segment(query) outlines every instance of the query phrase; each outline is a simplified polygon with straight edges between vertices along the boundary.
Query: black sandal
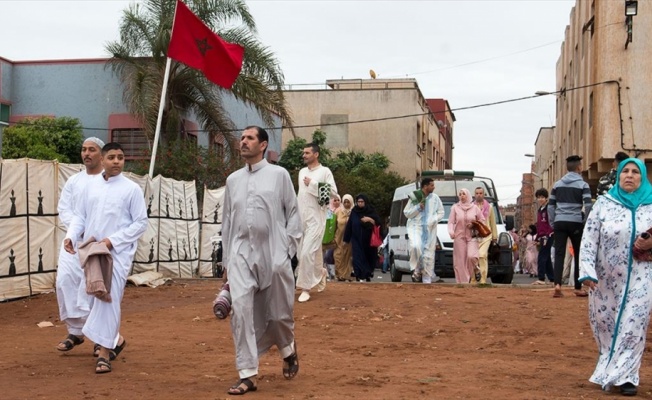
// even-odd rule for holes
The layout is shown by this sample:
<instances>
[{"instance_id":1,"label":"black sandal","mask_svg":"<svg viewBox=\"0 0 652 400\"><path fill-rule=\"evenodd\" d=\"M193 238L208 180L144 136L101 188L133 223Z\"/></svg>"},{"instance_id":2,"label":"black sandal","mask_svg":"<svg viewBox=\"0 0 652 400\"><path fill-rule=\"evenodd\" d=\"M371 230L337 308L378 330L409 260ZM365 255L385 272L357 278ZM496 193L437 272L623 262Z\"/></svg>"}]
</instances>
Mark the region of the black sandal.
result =
<instances>
[{"instance_id":1,"label":"black sandal","mask_svg":"<svg viewBox=\"0 0 652 400\"><path fill-rule=\"evenodd\" d=\"M283 359L284 364L283 367L283 376L289 380L294 378L298 374L299 370L299 366L297 348L296 341L295 343L295 350L293 354ZM287 363L287 368L286 366Z\"/></svg>"},{"instance_id":2,"label":"black sandal","mask_svg":"<svg viewBox=\"0 0 652 400\"><path fill-rule=\"evenodd\" d=\"M84 339L83 337L79 337L75 335L69 334L64 340L59 343L60 344L65 346L62 348L57 346L57 350L62 351L69 351L73 349L75 347L84 343Z\"/></svg>"},{"instance_id":3,"label":"black sandal","mask_svg":"<svg viewBox=\"0 0 652 400\"><path fill-rule=\"evenodd\" d=\"M94 357L98 357L100 353L101 345L97 344L94 345L93 355Z\"/></svg>"},{"instance_id":4,"label":"black sandal","mask_svg":"<svg viewBox=\"0 0 652 400\"><path fill-rule=\"evenodd\" d=\"M123 337L123 341L122 344L117 345L114 349L110 350L109 354L110 356L110 360L112 361L116 359L117 357L126 346L126 341Z\"/></svg>"},{"instance_id":5,"label":"black sandal","mask_svg":"<svg viewBox=\"0 0 652 400\"><path fill-rule=\"evenodd\" d=\"M110 361L105 358L101 357L98 357L96 364L95 374L99 374L108 373L112 371L112 367L111 366Z\"/></svg>"},{"instance_id":6,"label":"black sandal","mask_svg":"<svg viewBox=\"0 0 652 400\"><path fill-rule=\"evenodd\" d=\"M226 392L230 395L243 395L250 391L252 392L257 390L257 386L255 386L253 382L250 378L245 378L239 380L236 384L229 388L230 389ZM244 384L244 388L240 385Z\"/></svg>"}]
</instances>

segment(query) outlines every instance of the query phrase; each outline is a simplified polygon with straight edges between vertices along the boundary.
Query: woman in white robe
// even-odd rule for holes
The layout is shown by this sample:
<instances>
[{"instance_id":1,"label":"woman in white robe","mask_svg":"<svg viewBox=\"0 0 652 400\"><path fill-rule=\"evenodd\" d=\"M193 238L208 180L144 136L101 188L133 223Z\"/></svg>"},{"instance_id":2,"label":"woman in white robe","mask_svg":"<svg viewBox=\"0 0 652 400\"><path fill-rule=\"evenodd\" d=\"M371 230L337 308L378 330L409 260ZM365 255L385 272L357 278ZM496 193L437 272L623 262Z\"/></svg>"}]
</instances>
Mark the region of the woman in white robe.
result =
<instances>
[{"instance_id":1,"label":"woman in white robe","mask_svg":"<svg viewBox=\"0 0 652 400\"><path fill-rule=\"evenodd\" d=\"M599 351L597 366L589 380L607 390L614 386L619 386L623 395L635 395L639 384L639 370L645 347L645 343L652 303L652 262L635 260L632 254L634 244L641 233L652 227L652 186L647 179L647 171L644 163L637 159L630 158L620 163L617 173L616 185L604 196L600 196L590 213L584 229L580 251L580 281L590 288L589 307L589 319Z\"/></svg>"}]
</instances>

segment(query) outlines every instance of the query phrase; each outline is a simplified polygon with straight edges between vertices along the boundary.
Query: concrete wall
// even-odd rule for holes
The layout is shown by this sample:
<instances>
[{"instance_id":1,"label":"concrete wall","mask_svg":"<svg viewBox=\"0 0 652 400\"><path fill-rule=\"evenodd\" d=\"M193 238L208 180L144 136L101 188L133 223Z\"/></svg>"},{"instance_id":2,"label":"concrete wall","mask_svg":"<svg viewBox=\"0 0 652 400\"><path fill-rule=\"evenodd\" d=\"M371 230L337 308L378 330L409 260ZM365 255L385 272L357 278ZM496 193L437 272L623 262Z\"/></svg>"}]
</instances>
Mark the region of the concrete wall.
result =
<instances>
[{"instance_id":1,"label":"concrete wall","mask_svg":"<svg viewBox=\"0 0 652 400\"><path fill-rule=\"evenodd\" d=\"M534 177L534 183L537 188L543 187L548 189L552 187L553 181L552 165L554 144L555 127L543 127L540 130L535 143L535 158L533 161L532 172L539 175Z\"/></svg>"},{"instance_id":2,"label":"concrete wall","mask_svg":"<svg viewBox=\"0 0 652 400\"><path fill-rule=\"evenodd\" d=\"M12 97L12 121L16 121L26 116L36 116L47 115L57 117L67 116L79 119L84 129L84 136L96 136L105 141L109 142L108 115L116 113L128 113L122 101L122 86L118 78L114 77L110 69L105 69L105 60L83 60L85 61L53 62L28 62L15 64L11 78L13 90Z\"/></svg>"},{"instance_id":3,"label":"concrete wall","mask_svg":"<svg viewBox=\"0 0 652 400\"><path fill-rule=\"evenodd\" d=\"M383 152L392 162L390 169L409 180L414 180L422 170L436 170L451 165L451 160L444 160L446 141L438 126L434 117L413 78L408 80L384 80L326 81L332 89L316 90L296 90L284 91L293 113L296 136L310 141L315 129L320 129L327 134L326 146L331 148L335 154L341 150L353 150L364 151L367 155L376 152ZM286 129L283 133L283 147L293 136ZM356 121L367 121L360 123L352 123ZM387 118L403 116L405 118Z\"/></svg>"}]
</instances>

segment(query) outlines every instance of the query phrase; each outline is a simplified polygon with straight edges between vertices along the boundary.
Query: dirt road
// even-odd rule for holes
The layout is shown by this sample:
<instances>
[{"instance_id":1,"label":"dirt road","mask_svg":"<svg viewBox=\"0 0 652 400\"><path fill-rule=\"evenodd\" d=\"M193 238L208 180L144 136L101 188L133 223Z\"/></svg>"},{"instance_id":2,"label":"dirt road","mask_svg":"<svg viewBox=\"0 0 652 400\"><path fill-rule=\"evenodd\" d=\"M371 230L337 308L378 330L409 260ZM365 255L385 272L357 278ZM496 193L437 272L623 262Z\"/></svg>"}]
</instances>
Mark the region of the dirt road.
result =
<instances>
[{"instance_id":1,"label":"dirt road","mask_svg":"<svg viewBox=\"0 0 652 400\"><path fill-rule=\"evenodd\" d=\"M313 295L310 302L295 305L296 334L300 358L300 373L296 379L287 382L282 376L281 361L275 349L261 357L258 391L244 396L249 399L344 399L596 399L620 397L618 393L607 394L588 381L597 357L596 348L587 320L587 299L574 297L569 290L563 299L552 299L550 289L461 287L454 285L438 285L331 283L325 292ZM215 319L210 306L219 285L216 281L179 281L156 289L128 287L125 294L121 331L129 344L113 365L113 373L95 375L92 345L89 341L67 353L57 352L54 345L67 334L59 319L55 294L51 294L0 304L0 329L3 339L0 361L1 399L215 399L234 398L226 394L227 388L237 380L229 321ZM652 398L652 362L646 353L641 372L640 398ZM39 328L36 323L50 320L56 327Z\"/></svg>"}]
</instances>

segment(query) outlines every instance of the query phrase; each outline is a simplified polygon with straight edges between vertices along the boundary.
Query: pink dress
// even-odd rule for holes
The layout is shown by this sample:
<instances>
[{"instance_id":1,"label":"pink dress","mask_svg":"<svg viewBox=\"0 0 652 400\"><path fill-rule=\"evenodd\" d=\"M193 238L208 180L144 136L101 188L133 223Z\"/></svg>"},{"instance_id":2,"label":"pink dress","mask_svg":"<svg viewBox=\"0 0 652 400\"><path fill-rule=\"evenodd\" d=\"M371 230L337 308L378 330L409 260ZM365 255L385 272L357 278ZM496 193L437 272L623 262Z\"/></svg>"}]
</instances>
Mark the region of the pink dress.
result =
<instances>
[{"instance_id":1,"label":"pink dress","mask_svg":"<svg viewBox=\"0 0 652 400\"><path fill-rule=\"evenodd\" d=\"M527 262L528 269L528 273L532 275L538 275L537 268L537 263L538 255L537 242L535 239L535 235L529 234L526 237L527 245L525 254Z\"/></svg>"},{"instance_id":2,"label":"pink dress","mask_svg":"<svg viewBox=\"0 0 652 400\"><path fill-rule=\"evenodd\" d=\"M478 260L478 244L477 239L473 238L471 229L466 226L473 221L478 220L484 222L485 220L480 209L474 205L465 211L460 204L457 203L452 206L448 221L448 230L451 237L453 237L453 260L456 283L469 283L472 275L475 271Z\"/></svg>"}]
</instances>

